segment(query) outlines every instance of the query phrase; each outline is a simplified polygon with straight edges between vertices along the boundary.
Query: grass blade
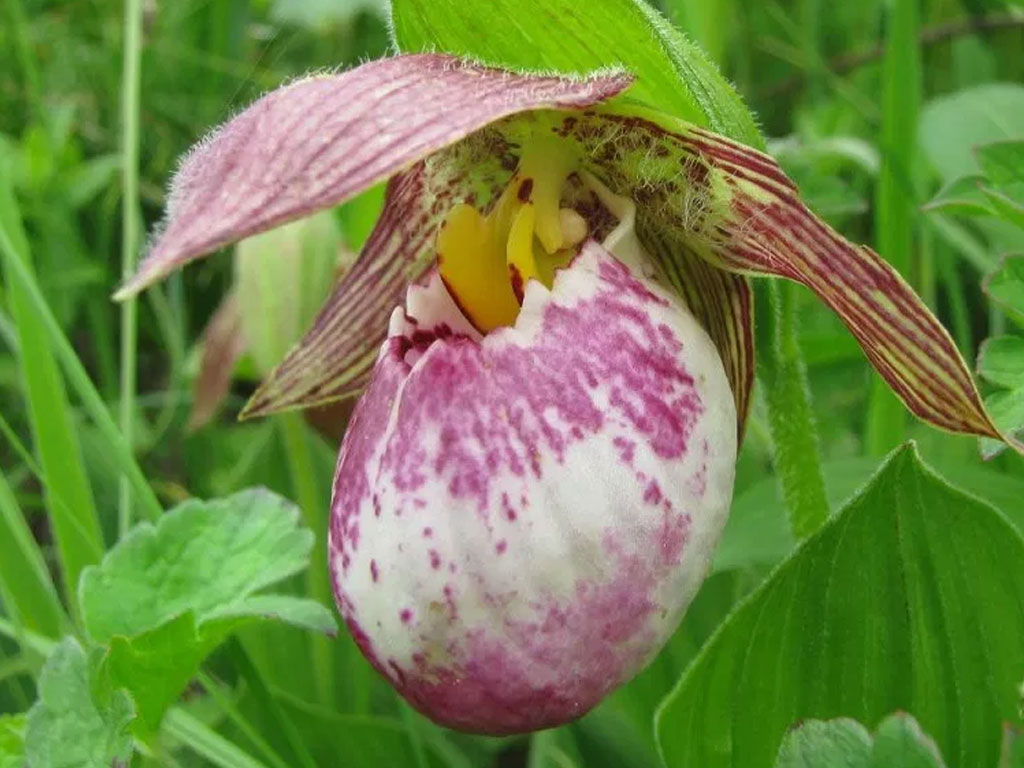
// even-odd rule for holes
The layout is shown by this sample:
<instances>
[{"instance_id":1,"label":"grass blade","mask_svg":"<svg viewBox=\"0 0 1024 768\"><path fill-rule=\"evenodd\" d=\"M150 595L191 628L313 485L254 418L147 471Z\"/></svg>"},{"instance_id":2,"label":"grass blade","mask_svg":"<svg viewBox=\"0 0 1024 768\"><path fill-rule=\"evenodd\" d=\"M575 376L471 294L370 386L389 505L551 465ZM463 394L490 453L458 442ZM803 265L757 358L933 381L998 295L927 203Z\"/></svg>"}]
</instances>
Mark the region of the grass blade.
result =
<instances>
[{"instance_id":1,"label":"grass blade","mask_svg":"<svg viewBox=\"0 0 1024 768\"><path fill-rule=\"evenodd\" d=\"M913 254L916 207L912 172L916 148L916 135L921 93L921 65L918 38L920 22L917 0L894 0L890 6L885 58L883 66L882 165L877 185L875 219L877 249L912 285L914 276ZM904 439L906 424L906 410L882 379L876 375L872 380L865 438L867 453L878 456L884 455Z\"/></svg>"},{"instance_id":2,"label":"grass blade","mask_svg":"<svg viewBox=\"0 0 1024 768\"><path fill-rule=\"evenodd\" d=\"M0 472L0 583L10 610L16 611L25 627L50 637L59 637L66 628L65 615L45 563L4 475Z\"/></svg>"},{"instance_id":3,"label":"grass blade","mask_svg":"<svg viewBox=\"0 0 1024 768\"><path fill-rule=\"evenodd\" d=\"M156 518L162 511L160 504L127 444L123 439L113 418L49 307L28 264L28 251L15 200L5 177L0 177L0 249L9 283L18 287L33 315L46 331L40 341L40 348L51 348L63 367L69 382L81 400L86 411L97 427L109 451L131 482L147 517Z\"/></svg>"},{"instance_id":4,"label":"grass blade","mask_svg":"<svg viewBox=\"0 0 1024 768\"><path fill-rule=\"evenodd\" d=\"M0 183L0 245L6 254L5 269L12 315L18 330L20 352L19 362L34 444L46 481L46 507L57 545L58 559L68 603L72 605L79 574L84 567L98 561L104 550L100 525L91 488L85 469L75 424L62 379L47 336L47 331L21 275L35 285L27 243L17 212L13 195L5 184Z\"/></svg>"}]
</instances>

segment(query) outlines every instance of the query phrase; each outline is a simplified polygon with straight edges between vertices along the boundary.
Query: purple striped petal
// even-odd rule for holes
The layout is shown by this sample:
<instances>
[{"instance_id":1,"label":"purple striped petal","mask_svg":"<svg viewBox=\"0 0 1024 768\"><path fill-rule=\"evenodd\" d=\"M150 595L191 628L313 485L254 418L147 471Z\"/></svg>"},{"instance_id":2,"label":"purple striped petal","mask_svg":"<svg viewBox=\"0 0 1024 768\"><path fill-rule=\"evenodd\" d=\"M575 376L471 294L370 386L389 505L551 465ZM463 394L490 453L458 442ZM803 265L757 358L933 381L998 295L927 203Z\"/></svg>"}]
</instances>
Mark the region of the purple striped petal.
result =
<instances>
[{"instance_id":1,"label":"purple striped petal","mask_svg":"<svg viewBox=\"0 0 1024 768\"><path fill-rule=\"evenodd\" d=\"M557 121L552 129L571 140L593 166L589 169L617 193L632 197L645 215L647 231L637 228L645 243L658 235L686 245L686 250L730 272L784 277L806 285L845 322L874 366L914 414L941 429L1004 439L987 415L968 368L946 330L897 272L868 247L852 245L819 219L801 201L798 191L772 158L753 149L662 114L646 110L606 107L569 117L541 115L536 120Z\"/></svg>"},{"instance_id":2,"label":"purple striped petal","mask_svg":"<svg viewBox=\"0 0 1024 768\"><path fill-rule=\"evenodd\" d=\"M626 89L632 78L622 72L581 79L517 74L479 66L442 54L417 54L376 60L339 75L312 76L270 93L216 131L186 157L171 186L166 220L138 272L118 291L117 298L129 297L192 259L247 236L334 205L505 116L543 108L584 109Z\"/></svg>"}]
</instances>

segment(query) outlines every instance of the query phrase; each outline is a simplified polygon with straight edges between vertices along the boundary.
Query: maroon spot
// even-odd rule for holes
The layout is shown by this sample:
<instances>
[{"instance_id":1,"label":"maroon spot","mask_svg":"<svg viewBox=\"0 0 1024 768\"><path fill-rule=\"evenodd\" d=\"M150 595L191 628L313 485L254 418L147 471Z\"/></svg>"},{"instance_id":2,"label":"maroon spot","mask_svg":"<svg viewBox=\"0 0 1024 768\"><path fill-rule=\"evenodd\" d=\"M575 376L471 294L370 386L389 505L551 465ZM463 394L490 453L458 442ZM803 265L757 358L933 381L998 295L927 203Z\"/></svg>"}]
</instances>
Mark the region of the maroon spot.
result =
<instances>
[{"instance_id":1,"label":"maroon spot","mask_svg":"<svg viewBox=\"0 0 1024 768\"><path fill-rule=\"evenodd\" d=\"M424 528L422 534L424 538L429 538L432 536L433 532L432 528L428 526Z\"/></svg>"},{"instance_id":2,"label":"maroon spot","mask_svg":"<svg viewBox=\"0 0 1024 768\"><path fill-rule=\"evenodd\" d=\"M441 558L439 554L436 550L431 549L429 552L429 557L431 568L436 570L440 568L441 562Z\"/></svg>"},{"instance_id":3,"label":"maroon spot","mask_svg":"<svg viewBox=\"0 0 1024 768\"><path fill-rule=\"evenodd\" d=\"M400 619L403 624L409 624L412 618L412 613L411 609L407 608L403 608L399 613Z\"/></svg>"},{"instance_id":4,"label":"maroon spot","mask_svg":"<svg viewBox=\"0 0 1024 768\"><path fill-rule=\"evenodd\" d=\"M375 559L371 559L370 564L370 571L373 582L377 582L379 573L377 565Z\"/></svg>"},{"instance_id":5,"label":"maroon spot","mask_svg":"<svg viewBox=\"0 0 1024 768\"><path fill-rule=\"evenodd\" d=\"M504 554L507 548L507 541L503 539L497 542L495 549L498 554Z\"/></svg>"},{"instance_id":6,"label":"maroon spot","mask_svg":"<svg viewBox=\"0 0 1024 768\"><path fill-rule=\"evenodd\" d=\"M527 177L520 184L517 191L517 196L520 202L529 202L534 184L534 179Z\"/></svg>"}]
</instances>

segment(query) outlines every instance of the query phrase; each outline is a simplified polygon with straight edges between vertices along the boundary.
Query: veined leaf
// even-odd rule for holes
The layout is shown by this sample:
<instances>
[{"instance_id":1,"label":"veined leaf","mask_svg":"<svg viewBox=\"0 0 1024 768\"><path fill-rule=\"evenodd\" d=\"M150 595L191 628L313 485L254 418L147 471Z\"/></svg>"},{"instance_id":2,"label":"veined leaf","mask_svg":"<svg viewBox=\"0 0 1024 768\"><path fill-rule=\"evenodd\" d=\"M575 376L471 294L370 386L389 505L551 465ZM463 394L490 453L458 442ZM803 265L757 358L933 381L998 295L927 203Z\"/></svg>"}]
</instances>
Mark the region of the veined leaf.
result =
<instances>
[{"instance_id":1,"label":"veined leaf","mask_svg":"<svg viewBox=\"0 0 1024 768\"><path fill-rule=\"evenodd\" d=\"M703 51L642 0L589 0L584 7L574 0L392 0L392 34L397 48L403 52L436 50L474 58L488 64L523 70L557 70L563 72L585 72L619 64L629 69L637 78L629 97L752 146L763 147L763 140L748 108Z\"/></svg>"},{"instance_id":2,"label":"veined leaf","mask_svg":"<svg viewBox=\"0 0 1024 768\"><path fill-rule=\"evenodd\" d=\"M995 384L1009 388L1024 387L1024 337L1005 335L989 338L984 342L979 353L978 364L978 372L985 379Z\"/></svg>"},{"instance_id":3,"label":"veined leaf","mask_svg":"<svg viewBox=\"0 0 1024 768\"><path fill-rule=\"evenodd\" d=\"M194 612L198 624L232 606L237 606L253 593L305 568L314 537L311 532L297 527L298 511L289 502L264 490L248 490L220 500L185 502L163 516L155 526L147 523L137 526L106 555L101 564L84 572L79 591L84 623L92 639L103 644L115 635L133 636L153 629L187 611Z\"/></svg>"},{"instance_id":4,"label":"veined leaf","mask_svg":"<svg viewBox=\"0 0 1024 768\"><path fill-rule=\"evenodd\" d=\"M997 302L1007 310L1011 316L1024 325L1024 255L1007 256L1001 263L998 269L987 277L984 283L984 290L993 301Z\"/></svg>"},{"instance_id":5,"label":"veined leaf","mask_svg":"<svg viewBox=\"0 0 1024 768\"><path fill-rule=\"evenodd\" d=\"M669 766L768 766L790 724L803 718L848 716L871 724L894 710L910 711L937 740L951 765L993 766L999 753L999 722L1020 723L1017 691L1024 662L1024 603L1024 539L1002 516L983 503L953 489L924 467L911 446L894 452L866 489L793 555L724 622L663 703L655 720L659 745Z\"/></svg>"},{"instance_id":6,"label":"veined leaf","mask_svg":"<svg viewBox=\"0 0 1024 768\"><path fill-rule=\"evenodd\" d=\"M128 726L133 717L131 703L123 692L110 690L97 679L95 658L90 658L75 639L68 637L55 648L44 667L39 682L39 699L28 713L25 734L26 755L32 768L94 768L126 763L132 749Z\"/></svg>"},{"instance_id":7,"label":"veined leaf","mask_svg":"<svg viewBox=\"0 0 1024 768\"><path fill-rule=\"evenodd\" d=\"M138 734L146 736L156 731L165 712L195 674L204 658L234 630L259 619L276 619L307 629L328 633L336 631L333 616L325 606L314 601L285 595L251 594L306 567L313 539L311 532L297 527L297 510L290 503L266 491L254 490L211 502L189 501L166 514L156 525L140 524L110 551L101 564L84 572L79 591L86 629L94 640L110 646L103 667L114 686L128 689L139 711Z\"/></svg>"},{"instance_id":8,"label":"veined leaf","mask_svg":"<svg viewBox=\"0 0 1024 768\"><path fill-rule=\"evenodd\" d=\"M882 721L873 739L861 723L845 718L827 721L813 720L804 722L788 733L780 749L775 768L946 768L933 741L923 733L914 718L903 713L897 713Z\"/></svg>"}]
</instances>

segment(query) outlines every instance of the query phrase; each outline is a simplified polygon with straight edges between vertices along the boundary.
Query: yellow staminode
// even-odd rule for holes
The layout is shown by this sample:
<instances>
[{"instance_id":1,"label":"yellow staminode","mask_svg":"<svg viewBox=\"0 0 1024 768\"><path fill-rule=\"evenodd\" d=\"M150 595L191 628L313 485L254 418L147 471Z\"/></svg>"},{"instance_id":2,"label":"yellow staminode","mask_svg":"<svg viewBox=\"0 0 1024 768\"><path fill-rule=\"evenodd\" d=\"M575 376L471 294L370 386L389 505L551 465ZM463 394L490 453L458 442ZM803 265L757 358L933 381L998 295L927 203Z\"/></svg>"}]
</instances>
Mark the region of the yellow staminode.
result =
<instances>
[{"instance_id":1,"label":"yellow staminode","mask_svg":"<svg viewBox=\"0 0 1024 768\"><path fill-rule=\"evenodd\" d=\"M550 289L556 271L571 259L576 247L587 235L587 224L575 210L559 208L564 183L577 164L555 141L534 143L524 149L518 169L490 212L485 216L468 204L458 204L450 210L437 235L437 255L440 274L452 296L473 325L483 333L515 323L528 281L538 280Z\"/></svg>"}]
</instances>

